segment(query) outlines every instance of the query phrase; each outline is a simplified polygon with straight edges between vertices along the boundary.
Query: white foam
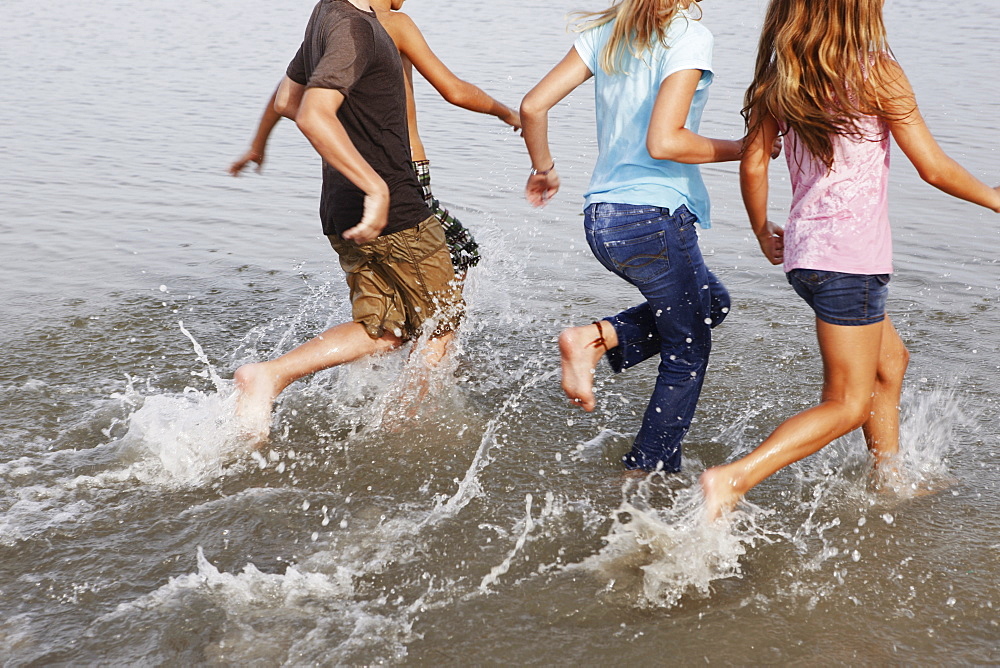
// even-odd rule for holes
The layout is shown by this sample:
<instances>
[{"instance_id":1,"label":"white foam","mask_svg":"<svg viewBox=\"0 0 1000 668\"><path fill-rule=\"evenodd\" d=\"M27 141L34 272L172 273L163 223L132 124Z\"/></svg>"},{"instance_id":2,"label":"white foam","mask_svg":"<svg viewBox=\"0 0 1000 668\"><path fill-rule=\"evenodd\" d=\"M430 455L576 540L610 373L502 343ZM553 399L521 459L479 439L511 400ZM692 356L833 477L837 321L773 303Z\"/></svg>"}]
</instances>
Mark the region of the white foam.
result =
<instances>
[{"instance_id":1,"label":"white foam","mask_svg":"<svg viewBox=\"0 0 1000 668\"><path fill-rule=\"evenodd\" d=\"M727 521L709 522L704 519L704 500L698 485L681 489L668 507L652 508L647 501L651 477L639 484L635 494L625 499L612 516L612 526L604 538L605 547L579 565L606 580L608 593L624 595L642 607L673 607L688 595L709 596L713 582L742 575L740 560L751 545L771 539L756 521L766 513L751 506L731 514Z\"/></svg>"},{"instance_id":2,"label":"white foam","mask_svg":"<svg viewBox=\"0 0 1000 668\"><path fill-rule=\"evenodd\" d=\"M65 492L61 488L36 485L15 489L18 499L9 505L0 516L0 545L11 546L19 542L61 527L78 527L81 519L94 511L94 506L91 502L83 500L67 500Z\"/></svg>"},{"instance_id":3,"label":"white foam","mask_svg":"<svg viewBox=\"0 0 1000 668\"><path fill-rule=\"evenodd\" d=\"M411 608L385 613L385 600L357 600L352 573L346 568L337 568L329 572L310 572L290 565L283 573L265 573L249 563L238 573L222 572L207 560L200 547L197 554L197 571L173 578L156 590L136 600L119 605L116 610L98 619L91 632L106 627L118 628L132 620L154 618L163 614L172 616L186 608L210 606L218 626L213 642L203 650L207 660L239 665L263 662L276 665L377 663L397 662L406 656L406 644L411 638ZM297 629L296 633L274 633L277 619L283 627Z\"/></svg>"},{"instance_id":4,"label":"white foam","mask_svg":"<svg viewBox=\"0 0 1000 668\"><path fill-rule=\"evenodd\" d=\"M111 481L133 478L147 484L201 485L218 477L242 453L248 450L246 439L241 436L239 425L235 417L235 393L206 393L190 388L180 395L154 395L145 398L141 407L131 415L127 433L120 441L125 459L136 459L125 470L113 471L95 477L80 477L74 484L101 483L102 478Z\"/></svg>"}]
</instances>

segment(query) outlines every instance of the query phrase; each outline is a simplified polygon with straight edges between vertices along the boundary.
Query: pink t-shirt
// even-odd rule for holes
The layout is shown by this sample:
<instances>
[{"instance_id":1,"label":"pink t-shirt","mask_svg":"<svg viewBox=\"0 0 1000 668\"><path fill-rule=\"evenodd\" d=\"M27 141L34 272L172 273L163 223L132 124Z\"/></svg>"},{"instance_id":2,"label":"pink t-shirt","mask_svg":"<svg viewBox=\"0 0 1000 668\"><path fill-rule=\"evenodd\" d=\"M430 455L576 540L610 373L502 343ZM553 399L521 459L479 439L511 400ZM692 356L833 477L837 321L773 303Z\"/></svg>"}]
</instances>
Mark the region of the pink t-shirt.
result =
<instances>
[{"instance_id":1,"label":"pink t-shirt","mask_svg":"<svg viewBox=\"0 0 1000 668\"><path fill-rule=\"evenodd\" d=\"M859 124L866 138L839 136L834 138L834 168L828 173L824 164L809 153L790 129L784 139L785 152L790 174L793 198L784 238L784 271L800 268L858 274L886 274L892 272L892 245L887 196L890 136L887 124L877 117L868 117Z\"/></svg>"}]
</instances>

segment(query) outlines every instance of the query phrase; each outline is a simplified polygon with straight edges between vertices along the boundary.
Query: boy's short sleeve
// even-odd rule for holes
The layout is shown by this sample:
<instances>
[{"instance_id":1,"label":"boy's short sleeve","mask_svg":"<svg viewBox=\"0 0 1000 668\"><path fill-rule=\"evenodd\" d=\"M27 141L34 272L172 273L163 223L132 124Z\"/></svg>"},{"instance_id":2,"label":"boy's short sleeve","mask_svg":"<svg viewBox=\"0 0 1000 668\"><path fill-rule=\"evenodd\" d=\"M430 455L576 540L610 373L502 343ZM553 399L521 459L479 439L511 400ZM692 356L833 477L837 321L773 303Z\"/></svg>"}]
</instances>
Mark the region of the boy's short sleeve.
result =
<instances>
[{"instance_id":1,"label":"boy's short sleeve","mask_svg":"<svg viewBox=\"0 0 1000 668\"><path fill-rule=\"evenodd\" d=\"M300 45L299 49L289 64L286 69L286 76L293 81L304 86L308 80L306 73L306 69L304 57L304 45Z\"/></svg>"},{"instance_id":2,"label":"boy's short sleeve","mask_svg":"<svg viewBox=\"0 0 1000 668\"><path fill-rule=\"evenodd\" d=\"M680 71L693 69L702 71L702 76L697 87L699 90L708 87L714 78L712 59L714 44L714 37L708 29L692 20L688 20L686 24L682 23L684 32L678 36L668 49L663 52L663 57L660 62L658 75L661 82L669 76Z\"/></svg>"},{"instance_id":3,"label":"boy's short sleeve","mask_svg":"<svg viewBox=\"0 0 1000 668\"><path fill-rule=\"evenodd\" d=\"M581 32L574 43L574 48L592 74L596 74L598 63L598 53L596 39L597 29L593 28Z\"/></svg>"},{"instance_id":4,"label":"boy's short sleeve","mask_svg":"<svg viewBox=\"0 0 1000 668\"><path fill-rule=\"evenodd\" d=\"M287 68L289 78L310 88L321 88L337 90L347 95L367 70L375 52L375 38L370 23L345 17L330 23L321 34L305 42Z\"/></svg>"}]
</instances>

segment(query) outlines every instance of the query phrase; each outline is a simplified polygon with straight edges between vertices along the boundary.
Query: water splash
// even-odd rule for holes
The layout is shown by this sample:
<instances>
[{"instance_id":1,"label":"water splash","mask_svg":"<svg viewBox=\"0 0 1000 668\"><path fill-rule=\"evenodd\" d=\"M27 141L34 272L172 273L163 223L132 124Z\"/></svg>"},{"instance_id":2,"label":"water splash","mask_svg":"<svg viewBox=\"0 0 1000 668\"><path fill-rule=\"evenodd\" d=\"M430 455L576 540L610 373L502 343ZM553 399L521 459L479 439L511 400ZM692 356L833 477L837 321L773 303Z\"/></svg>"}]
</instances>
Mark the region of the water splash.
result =
<instances>
[{"instance_id":1,"label":"water splash","mask_svg":"<svg viewBox=\"0 0 1000 668\"><path fill-rule=\"evenodd\" d=\"M688 595L708 596L715 581L743 576L740 561L749 548L760 542L772 542L771 536L757 522L768 514L748 504L732 514L726 521L706 522L704 499L698 485L691 485L671 494L673 502L655 509L649 501L657 475L653 474L638 484L634 493L629 492L630 482L624 483L622 504L613 512L611 526L604 538L605 547L579 565L607 581L606 590L613 597L623 596L641 607L672 608Z\"/></svg>"},{"instance_id":2,"label":"water splash","mask_svg":"<svg viewBox=\"0 0 1000 668\"><path fill-rule=\"evenodd\" d=\"M270 665L309 664L339 664L398 662L406 657L406 644L411 638L411 609L394 610L384 598L358 600L353 581L356 574L344 566L326 572L310 572L291 566L279 574L262 572L249 563L237 574L222 572L207 559L199 546L196 572L172 578L156 590L136 600L119 605L114 611L99 618L88 631L87 636L102 634L104 629L131 626L135 631L129 642L141 648L143 643L158 648L182 645L184 640L167 638L169 624L147 624L147 620L172 617L187 609L188 615L203 616L206 625L212 629L212 641L198 650L198 655L207 661L234 664L266 663ZM274 633L274 623L297 628L297 633ZM175 649L170 655L176 658L180 653Z\"/></svg>"}]
</instances>

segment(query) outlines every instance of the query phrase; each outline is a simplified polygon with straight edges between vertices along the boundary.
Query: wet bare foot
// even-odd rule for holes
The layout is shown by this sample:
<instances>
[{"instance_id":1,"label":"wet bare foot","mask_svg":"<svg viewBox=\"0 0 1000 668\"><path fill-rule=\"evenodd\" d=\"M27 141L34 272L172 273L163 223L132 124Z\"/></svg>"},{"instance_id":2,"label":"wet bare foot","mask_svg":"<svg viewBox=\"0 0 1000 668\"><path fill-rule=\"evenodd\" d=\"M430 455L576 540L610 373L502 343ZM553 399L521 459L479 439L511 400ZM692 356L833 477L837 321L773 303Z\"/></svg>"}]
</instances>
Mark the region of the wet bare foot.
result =
<instances>
[{"instance_id":1,"label":"wet bare foot","mask_svg":"<svg viewBox=\"0 0 1000 668\"><path fill-rule=\"evenodd\" d=\"M559 343L562 371L562 387L571 402L589 412L594 410L596 403L593 387L593 378L596 365L607 349L607 344L600 345L601 333L595 324L585 326L568 328L559 335ZM612 328L609 323L605 323L604 332Z\"/></svg>"},{"instance_id":2,"label":"wet bare foot","mask_svg":"<svg viewBox=\"0 0 1000 668\"><path fill-rule=\"evenodd\" d=\"M266 372L266 363L255 363L242 366L233 375L238 394L236 406L236 416L242 432L256 448L268 440L270 429L273 404L280 390L273 377Z\"/></svg>"},{"instance_id":3,"label":"wet bare foot","mask_svg":"<svg viewBox=\"0 0 1000 668\"><path fill-rule=\"evenodd\" d=\"M948 475L932 478L907 475L906 469L895 465L890 467L880 467L872 470L871 487L876 493L891 493L902 498L915 498L939 493L958 483L958 478Z\"/></svg>"},{"instance_id":4,"label":"wet bare foot","mask_svg":"<svg viewBox=\"0 0 1000 668\"><path fill-rule=\"evenodd\" d=\"M734 508L739 501L741 497L736 491L728 476L717 467L709 469L702 473L700 480L706 503L706 516L709 521L715 521Z\"/></svg>"}]
</instances>

